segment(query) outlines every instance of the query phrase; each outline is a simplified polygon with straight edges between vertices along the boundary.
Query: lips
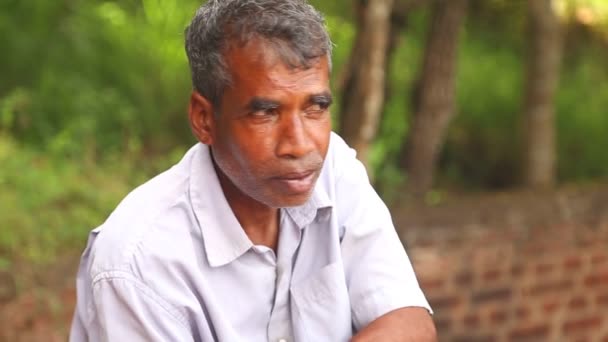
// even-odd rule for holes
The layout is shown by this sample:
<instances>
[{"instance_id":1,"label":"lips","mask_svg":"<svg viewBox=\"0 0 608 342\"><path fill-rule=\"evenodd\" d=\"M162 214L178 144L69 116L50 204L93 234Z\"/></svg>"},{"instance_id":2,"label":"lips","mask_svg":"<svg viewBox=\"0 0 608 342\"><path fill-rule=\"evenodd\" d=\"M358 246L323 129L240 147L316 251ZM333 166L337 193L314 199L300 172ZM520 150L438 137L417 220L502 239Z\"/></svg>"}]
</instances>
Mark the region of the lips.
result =
<instances>
[{"instance_id":1,"label":"lips","mask_svg":"<svg viewBox=\"0 0 608 342\"><path fill-rule=\"evenodd\" d=\"M291 194L297 195L309 193L312 189L314 185L315 180L316 172L315 170L308 170L310 171L287 173L282 175L278 177L272 179L277 182L279 186L287 192Z\"/></svg>"}]
</instances>

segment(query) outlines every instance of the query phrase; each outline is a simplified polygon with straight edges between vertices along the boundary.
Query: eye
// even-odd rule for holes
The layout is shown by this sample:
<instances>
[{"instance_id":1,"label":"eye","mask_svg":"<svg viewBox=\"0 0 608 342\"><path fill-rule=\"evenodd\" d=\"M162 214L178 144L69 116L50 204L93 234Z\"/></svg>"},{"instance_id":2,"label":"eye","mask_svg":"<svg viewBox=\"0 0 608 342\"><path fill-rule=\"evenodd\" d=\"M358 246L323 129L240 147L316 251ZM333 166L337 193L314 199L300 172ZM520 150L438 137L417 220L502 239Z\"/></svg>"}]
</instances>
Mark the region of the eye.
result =
<instances>
[{"instance_id":1,"label":"eye","mask_svg":"<svg viewBox=\"0 0 608 342\"><path fill-rule=\"evenodd\" d=\"M329 102L316 102L318 103L314 103L305 110L306 113L311 114L322 114L326 112L327 112L328 108L329 108L330 104Z\"/></svg>"},{"instance_id":2,"label":"eye","mask_svg":"<svg viewBox=\"0 0 608 342\"><path fill-rule=\"evenodd\" d=\"M279 113L280 103L274 100L263 98L257 97L252 98L247 106L248 110L247 113L247 117L258 119L267 118L275 116Z\"/></svg>"},{"instance_id":3,"label":"eye","mask_svg":"<svg viewBox=\"0 0 608 342\"><path fill-rule=\"evenodd\" d=\"M249 113L249 116L256 119L264 119L273 117L279 114L277 108L268 108L266 109L262 109Z\"/></svg>"}]
</instances>

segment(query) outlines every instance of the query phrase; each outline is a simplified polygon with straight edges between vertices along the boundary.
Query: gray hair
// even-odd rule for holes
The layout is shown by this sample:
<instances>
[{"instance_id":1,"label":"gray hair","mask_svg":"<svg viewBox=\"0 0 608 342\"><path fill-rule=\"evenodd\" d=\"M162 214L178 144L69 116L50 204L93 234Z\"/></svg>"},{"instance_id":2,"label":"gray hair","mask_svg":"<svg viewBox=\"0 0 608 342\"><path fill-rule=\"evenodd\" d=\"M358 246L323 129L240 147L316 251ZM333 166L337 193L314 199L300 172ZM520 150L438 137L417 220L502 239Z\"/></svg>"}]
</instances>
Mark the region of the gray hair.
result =
<instances>
[{"instance_id":1,"label":"gray hair","mask_svg":"<svg viewBox=\"0 0 608 342\"><path fill-rule=\"evenodd\" d=\"M309 68L315 60L326 55L331 68L331 54L332 44L326 29L323 16L304 0L210 0L200 7L185 32L185 43L194 89L210 101L214 106L219 107L224 90L231 82L231 75L224 58L226 50L234 43L242 45L253 38L261 38L270 43L273 49L290 68Z\"/></svg>"}]
</instances>

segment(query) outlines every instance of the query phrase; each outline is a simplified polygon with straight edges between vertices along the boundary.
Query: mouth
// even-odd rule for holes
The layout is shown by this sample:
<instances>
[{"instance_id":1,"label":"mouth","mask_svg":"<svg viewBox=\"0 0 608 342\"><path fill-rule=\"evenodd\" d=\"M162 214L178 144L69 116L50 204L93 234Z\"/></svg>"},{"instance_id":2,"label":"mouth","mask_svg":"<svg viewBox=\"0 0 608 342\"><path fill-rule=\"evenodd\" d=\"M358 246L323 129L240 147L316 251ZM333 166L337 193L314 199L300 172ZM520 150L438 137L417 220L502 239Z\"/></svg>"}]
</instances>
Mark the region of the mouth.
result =
<instances>
[{"instance_id":1,"label":"mouth","mask_svg":"<svg viewBox=\"0 0 608 342\"><path fill-rule=\"evenodd\" d=\"M295 195L300 195L308 193L312 190L316 177L316 170L307 170L309 171L299 172L287 173L277 177L273 178L279 185L282 188L288 193Z\"/></svg>"}]
</instances>

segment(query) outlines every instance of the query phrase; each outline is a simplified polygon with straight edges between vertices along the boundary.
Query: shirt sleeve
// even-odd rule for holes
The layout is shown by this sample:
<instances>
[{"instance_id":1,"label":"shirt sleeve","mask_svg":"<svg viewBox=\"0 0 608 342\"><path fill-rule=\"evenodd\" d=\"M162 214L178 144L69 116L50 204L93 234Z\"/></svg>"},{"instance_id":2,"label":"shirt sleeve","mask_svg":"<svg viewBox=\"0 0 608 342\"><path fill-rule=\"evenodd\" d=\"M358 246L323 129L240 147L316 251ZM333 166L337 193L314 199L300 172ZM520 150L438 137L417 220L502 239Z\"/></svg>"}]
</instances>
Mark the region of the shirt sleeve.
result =
<instances>
[{"instance_id":1,"label":"shirt sleeve","mask_svg":"<svg viewBox=\"0 0 608 342\"><path fill-rule=\"evenodd\" d=\"M338 151L337 166L342 171L336 183L336 195L339 207L339 223L344 230L344 234L341 245L346 278L351 306L354 327L358 331L379 317L398 308L409 307L424 307L432 314L430 306L420 288L410 261L397 235L389 212L386 206L370 184L364 167L355 157L355 152L343 143L343 151Z\"/></svg>"},{"instance_id":2,"label":"shirt sleeve","mask_svg":"<svg viewBox=\"0 0 608 342\"><path fill-rule=\"evenodd\" d=\"M92 300L88 309L88 323L85 328L88 341L193 341L193 337L187 323L186 319L147 286L127 272L121 271L110 271L97 275L93 282L92 291Z\"/></svg>"}]
</instances>

